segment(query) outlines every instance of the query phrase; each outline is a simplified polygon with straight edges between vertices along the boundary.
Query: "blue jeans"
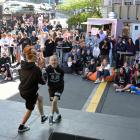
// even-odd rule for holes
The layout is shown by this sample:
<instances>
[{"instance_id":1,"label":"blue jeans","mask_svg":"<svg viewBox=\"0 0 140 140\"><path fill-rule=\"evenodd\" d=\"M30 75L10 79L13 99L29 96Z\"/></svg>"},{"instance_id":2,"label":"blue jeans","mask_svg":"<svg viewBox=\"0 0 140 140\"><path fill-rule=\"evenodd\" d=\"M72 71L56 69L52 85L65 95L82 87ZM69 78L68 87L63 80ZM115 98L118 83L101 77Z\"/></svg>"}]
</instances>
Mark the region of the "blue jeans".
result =
<instances>
[{"instance_id":1,"label":"blue jeans","mask_svg":"<svg viewBox=\"0 0 140 140\"><path fill-rule=\"evenodd\" d=\"M97 71L97 78L104 78L110 75L110 74L109 70L104 70L102 71Z\"/></svg>"}]
</instances>

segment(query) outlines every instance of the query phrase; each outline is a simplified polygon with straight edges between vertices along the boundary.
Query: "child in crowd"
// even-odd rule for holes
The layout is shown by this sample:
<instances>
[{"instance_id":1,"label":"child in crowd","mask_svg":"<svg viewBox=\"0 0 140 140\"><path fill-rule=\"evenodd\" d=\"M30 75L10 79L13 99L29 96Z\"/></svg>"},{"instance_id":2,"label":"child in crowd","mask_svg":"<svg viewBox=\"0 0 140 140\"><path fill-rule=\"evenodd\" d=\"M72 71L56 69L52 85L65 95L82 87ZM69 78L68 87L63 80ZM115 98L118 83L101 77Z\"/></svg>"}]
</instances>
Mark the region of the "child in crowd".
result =
<instances>
[{"instance_id":1,"label":"child in crowd","mask_svg":"<svg viewBox=\"0 0 140 140\"><path fill-rule=\"evenodd\" d=\"M121 92L124 91L125 91L129 89L130 89L131 93L134 93L140 95L140 66L138 63L138 66L137 64L134 72L133 75L133 82L126 85L124 88L118 89L116 90Z\"/></svg>"},{"instance_id":2,"label":"child in crowd","mask_svg":"<svg viewBox=\"0 0 140 140\"><path fill-rule=\"evenodd\" d=\"M3 78L5 81L9 81L13 80L13 78L12 71L9 64L3 64L0 68L0 73L1 73Z\"/></svg>"},{"instance_id":3,"label":"child in crowd","mask_svg":"<svg viewBox=\"0 0 140 140\"><path fill-rule=\"evenodd\" d=\"M97 71L97 80L93 83L97 83L104 82L105 81L105 77L109 76L110 74L110 65L107 60L106 58L102 60L104 61L101 62L101 67L100 65Z\"/></svg>"},{"instance_id":4,"label":"child in crowd","mask_svg":"<svg viewBox=\"0 0 140 140\"><path fill-rule=\"evenodd\" d=\"M89 76L95 72L96 72L96 66L95 59L91 59L91 61L88 67L86 68L85 68L83 76L83 79L88 79Z\"/></svg>"},{"instance_id":5,"label":"child in crowd","mask_svg":"<svg viewBox=\"0 0 140 140\"><path fill-rule=\"evenodd\" d=\"M127 83L126 78L127 80L126 76L126 72L124 67L121 67L119 70L119 71L116 76L114 82L114 84L113 85L116 90L117 91L118 91L123 88L127 85Z\"/></svg>"},{"instance_id":6,"label":"child in crowd","mask_svg":"<svg viewBox=\"0 0 140 140\"><path fill-rule=\"evenodd\" d=\"M127 62L124 62L123 68L125 69L126 76L126 80L129 84L131 81L131 71L130 67L129 67Z\"/></svg>"},{"instance_id":7,"label":"child in crowd","mask_svg":"<svg viewBox=\"0 0 140 140\"><path fill-rule=\"evenodd\" d=\"M64 73L62 69L58 66L58 59L56 55L52 55L54 56L51 56L49 61L49 65L46 69L45 79L47 79L48 87L49 94L51 103L51 114L49 118L49 124L52 125L53 123L57 123L61 121L61 116L59 112L58 106L57 104L58 100L60 100L61 95L64 89ZM55 120L53 120L54 117L54 113L58 114L57 115Z\"/></svg>"}]
</instances>

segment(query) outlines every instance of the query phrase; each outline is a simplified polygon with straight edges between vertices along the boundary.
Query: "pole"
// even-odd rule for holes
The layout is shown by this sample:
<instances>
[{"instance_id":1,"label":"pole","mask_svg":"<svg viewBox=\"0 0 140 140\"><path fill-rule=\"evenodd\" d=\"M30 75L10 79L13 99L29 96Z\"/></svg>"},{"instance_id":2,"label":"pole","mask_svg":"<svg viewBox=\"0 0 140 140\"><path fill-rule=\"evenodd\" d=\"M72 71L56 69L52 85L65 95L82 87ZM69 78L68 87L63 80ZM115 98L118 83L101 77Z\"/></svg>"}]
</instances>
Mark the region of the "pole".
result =
<instances>
[{"instance_id":1,"label":"pole","mask_svg":"<svg viewBox=\"0 0 140 140\"><path fill-rule=\"evenodd\" d=\"M136 5L136 0L133 0L133 5Z\"/></svg>"},{"instance_id":2,"label":"pole","mask_svg":"<svg viewBox=\"0 0 140 140\"><path fill-rule=\"evenodd\" d=\"M124 4L124 0L122 0L122 7Z\"/></svg>"}]
</instances>

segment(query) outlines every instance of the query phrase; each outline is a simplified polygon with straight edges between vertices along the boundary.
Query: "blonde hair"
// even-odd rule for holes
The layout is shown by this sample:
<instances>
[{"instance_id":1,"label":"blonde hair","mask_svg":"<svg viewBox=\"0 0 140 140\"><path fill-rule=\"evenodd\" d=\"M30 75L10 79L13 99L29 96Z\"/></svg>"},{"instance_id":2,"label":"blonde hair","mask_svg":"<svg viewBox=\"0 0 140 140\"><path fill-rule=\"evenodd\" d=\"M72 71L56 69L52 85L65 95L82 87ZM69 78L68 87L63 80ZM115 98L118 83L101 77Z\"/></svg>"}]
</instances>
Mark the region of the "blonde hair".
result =
<instances>
[{"instance_id":1,"label":"blonde hair","mask_svg":"<svg viewBox=\"0 0 140 140\"><path fill-rule=\"evenodd\" d=\"M50 56L49 60L54 59L58 60L58 59L57 55L53 54L55 55Z\"/></svg>"}]
</instances>

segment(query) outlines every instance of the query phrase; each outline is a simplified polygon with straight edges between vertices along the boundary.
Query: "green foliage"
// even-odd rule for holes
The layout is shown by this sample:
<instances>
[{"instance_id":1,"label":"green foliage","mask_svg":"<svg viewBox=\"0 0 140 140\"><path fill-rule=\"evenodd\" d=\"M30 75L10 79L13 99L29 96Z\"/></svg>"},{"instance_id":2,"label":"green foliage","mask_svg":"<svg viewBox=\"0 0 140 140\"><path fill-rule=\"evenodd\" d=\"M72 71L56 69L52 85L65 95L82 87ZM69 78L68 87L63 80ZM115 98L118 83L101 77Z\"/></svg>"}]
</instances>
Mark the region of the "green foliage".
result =
<instances>
[{"instance_id":1,"label":"green foliage","mask_svg":"<svg viewBox=\"0 0 140 140\"><path fill-rule=\"evenodd\" d=\"M64 2L64 4L57 5L59 6L57 8L62 11L67 11L68 14L69 12L70 17L67 22L70 28L71 26L72 28L72 25L76 26L78 22L79 23L85 22L87 21L87 17L88 18L96 17L95 18L101 17L101 15L98 6L99 8L99 6L101 2L101 0L66 0L66 2ZM89 12L87 12L79 13L75 15L71 14L71 12L72 14L74 10L84 9L88 9L88 8L92 10Z\"/></svg>"},{"instance_id":2,"label":"green foliage","mask_svg":"<svg viewBox=\"0 0 140 140\"><path fill-rule=\"evenodd\" d=\"M100 18L101 16L102 15L98 12L94 13L82 13L75 15L71 16L68 20L67 22L69 26L69 28L71 28L73 24L75 26L79 23L86 22L87 20L87 18Z\"/></svg>"},{"instance_id":3,"label":"green foliage","mask_svg":"<svg viewBox=\"0 0 140 140\"><path fill-rule=\"evenodd\" d=\"M57 7L59 10L70 11L77 9L77 10L83 8L88 7L92 7L99 6L101 2L101 0L73 0L75 1L71 0L68 0L64 3L57 6L59 7Z\"/></svg>"}]
</instances>

